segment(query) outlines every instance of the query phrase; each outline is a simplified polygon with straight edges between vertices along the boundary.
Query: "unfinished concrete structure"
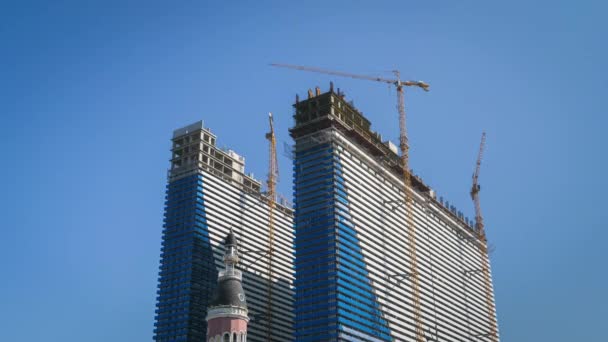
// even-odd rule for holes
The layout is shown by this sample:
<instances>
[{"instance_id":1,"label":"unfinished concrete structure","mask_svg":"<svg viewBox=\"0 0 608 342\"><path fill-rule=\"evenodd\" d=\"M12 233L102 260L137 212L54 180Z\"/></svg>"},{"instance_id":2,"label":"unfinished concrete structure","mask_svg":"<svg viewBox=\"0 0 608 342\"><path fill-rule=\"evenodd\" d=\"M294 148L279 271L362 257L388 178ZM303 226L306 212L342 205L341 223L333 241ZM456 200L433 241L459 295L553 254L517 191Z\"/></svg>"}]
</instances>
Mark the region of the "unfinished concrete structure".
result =
<instances>
[{"instance_id":1,"label":"unfinished concrete structure","mask_svg":"<svg viewBox=\"0 0 608 342\"><path fill-rule=\"evenodd\" d=\"M266 278L266 256L268 233L268 198L261 190L261 183L252 176L245 174L245 159L232 150L218 148L216 141L217 137L201 121L174 131L172 142L172 156L168 179L156 315L155 330L155 341L205 341L207 327L205 319L212 295L216 287L218 271L223 267L224 246L222 241L232 228L241 240L247 241L247 249L241 251L240 258L244 289L248 296L247 302L249 318L247 337L248 341L258 342L265 341L268 329L273 341L291 341L293 337L293 212L290 204L283 202L275 203L274 216L274 269L272 283L274 297L272 309L273 318L271 328L265 316L267 306L266 297L269 282Z\"/></svg>"}]
</instances>

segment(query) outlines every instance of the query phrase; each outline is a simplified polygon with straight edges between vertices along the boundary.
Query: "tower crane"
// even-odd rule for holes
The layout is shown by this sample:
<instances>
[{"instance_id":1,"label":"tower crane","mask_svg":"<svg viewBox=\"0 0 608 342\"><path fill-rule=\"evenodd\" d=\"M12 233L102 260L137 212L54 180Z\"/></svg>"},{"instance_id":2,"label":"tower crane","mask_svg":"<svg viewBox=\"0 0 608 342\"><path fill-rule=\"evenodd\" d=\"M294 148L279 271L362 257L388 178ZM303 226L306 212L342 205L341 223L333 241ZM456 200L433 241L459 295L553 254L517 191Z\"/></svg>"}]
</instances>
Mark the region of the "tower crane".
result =
<instances>
[{"instance_id":1,"label":"tower crane","mask_svg":"<svg viewBox=\"0 0 608 342\"><path fill-rule=\"evenodd\" d=\"M482 267L482 272L485 290L485 296L491 330L487 335L494 342L498 342L498 336L494 302L492 298L491 284L489 272L489 259L486 234L480 205L479 192L481 188L478 182L480 168L486 141L486 134L484 131L482 134L475 170L472 177L472 187L470 193L472 199L474 203L476 223L475 225L480 241L480 249L484 265Z\"/></svg>"},{"instance_id":2,"label":"tower crane","mask_svg":"<svg viewBox=\"0 0 608 342\"><path fill-rule=\"evenodd\" d=\"M483 131L477 159L476 163L476 167L472 177L472 187L470 193L472 199L474 203L475 209L476 229L479 234L483 234L484 230L484 225L481 210L479 198L480 185L479 185L478 181L481 163L483 156L483 152L485 147L486 137L486 133Z\"/></svg>"},{"instance_id":3,"label":"tower crane","mask_svg":"<svg viewBox=\"0 0 608 342\"><path fill-rule=\"evenodd\" d=\"M393 71L395 75L394 79L353 74L344 72L334 71L312 67L273 63L272 66L320 73L343 77L387 83L396 87L397 91L397 107L399 115L400 141L401 160L403 169L404 189L404 198L406 217L405 223L408 228L408 245L410 252L410 276L412 287L416 338L416 342L424 342L425 340L421 314L421 307L419 283L418 264L416 250L416 230L414 225L413 212L413 200L411 175L409 171L409 147L407 134L405 104L404 97L404 87L419 87L425 91L429 91L429 85L422 81L403 81L401 80L399 71Z\"/></svg>"},{"instance_id":4,"label":"tower crane","mask_svg":"<svg viewBox=\"0 0 608 342\"><path fill-rule=\"evenodd\" d=\"M274 239L274 214L276 195L276 183L279 175L276 151L276 141L272 113L269 113L269 124L270 130L265 136L269 143L269 168L267 182L267 193L269 213L268 214L268 253L267 274L268 280L266 309L267 327L266 333L268 342L271 342L272 318L273 274Z\"/></svg>"}]
</instances>

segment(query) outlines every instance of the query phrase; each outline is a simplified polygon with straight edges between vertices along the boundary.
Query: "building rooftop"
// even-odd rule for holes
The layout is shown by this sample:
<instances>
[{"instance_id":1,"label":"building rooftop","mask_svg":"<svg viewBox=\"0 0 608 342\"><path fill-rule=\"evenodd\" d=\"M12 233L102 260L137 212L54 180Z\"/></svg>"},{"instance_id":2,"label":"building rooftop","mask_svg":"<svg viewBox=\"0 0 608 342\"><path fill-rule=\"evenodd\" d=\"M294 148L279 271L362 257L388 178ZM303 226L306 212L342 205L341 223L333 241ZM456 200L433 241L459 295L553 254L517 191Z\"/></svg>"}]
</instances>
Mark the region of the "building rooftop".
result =
<instances>
[{"instance_id":1,"label":"building rooftop","mask_svg":"<svg viewBox=\"0 0 608 342\"><path fill-rule=\"evenodd\" d=\"M262 182L254 177L252 173L245 173L245 158L231 149L217 146L217 137L209 128L205 127L203 121L199 121L184 127L174 130L172 138L172 150L171 167L167 174L170 179L176 179L193 174L202 170L209 172L229 183L258 196L266 196L262 192ZM293 206L280 195L275 201L281 210L291 212Z\"/></svg>"},{"instance_id":2,"label":"building rooftop","mask_svg":"<svg viewBox=\"0 0 608 342\"><path fill-rule=\"evenodd\" d=\"M397 150L397 146L390 141L383 141L381 134L372 130L370 121L355 107L353 103L346 100L345 94L338 89L334 91L333 84L329 84L331 89L323 94L317 86L314 92L309 89L307 99L301 101L296 94L295 112L293 116L295 123L289 132L293 138L302 137L330 127L336 128L363 148L369 153L380 163L384 165L399 178L403 177L403 170L401 158ZM473 221L468 219L459 211L441 198L437 200L435 191L410 169L413 188L419 193L424 195L443 208L446 213L470 229L474 229Z\"/></svg>"}]
</instances>

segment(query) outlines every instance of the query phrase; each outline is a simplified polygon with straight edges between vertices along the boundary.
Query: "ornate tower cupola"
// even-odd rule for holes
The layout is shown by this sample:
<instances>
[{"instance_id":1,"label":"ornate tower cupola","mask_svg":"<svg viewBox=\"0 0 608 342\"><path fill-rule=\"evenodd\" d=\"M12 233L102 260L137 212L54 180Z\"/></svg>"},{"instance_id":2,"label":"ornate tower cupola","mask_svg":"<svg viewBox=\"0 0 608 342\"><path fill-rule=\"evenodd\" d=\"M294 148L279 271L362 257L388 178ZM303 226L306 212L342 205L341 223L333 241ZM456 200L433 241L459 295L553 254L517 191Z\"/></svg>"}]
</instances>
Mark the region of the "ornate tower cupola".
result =
<instances>
[{"instance_id":1,"label":"ornate tower cupola","mask_svg":"<svg viewBox=\"0 0 608 342\"><path fill-rule=\"evenodd\" d=\"M246 342L247 324L249 320L245 294L242 287L242 273L235 268L239 261L237 240L232 231L226 236L224 244L225 248L224 261L225 269L219 272L218 282L216 291L208 309L208 313L206 319L208 324L207 333L207 342Z\"/></svg>"}]
</instances>

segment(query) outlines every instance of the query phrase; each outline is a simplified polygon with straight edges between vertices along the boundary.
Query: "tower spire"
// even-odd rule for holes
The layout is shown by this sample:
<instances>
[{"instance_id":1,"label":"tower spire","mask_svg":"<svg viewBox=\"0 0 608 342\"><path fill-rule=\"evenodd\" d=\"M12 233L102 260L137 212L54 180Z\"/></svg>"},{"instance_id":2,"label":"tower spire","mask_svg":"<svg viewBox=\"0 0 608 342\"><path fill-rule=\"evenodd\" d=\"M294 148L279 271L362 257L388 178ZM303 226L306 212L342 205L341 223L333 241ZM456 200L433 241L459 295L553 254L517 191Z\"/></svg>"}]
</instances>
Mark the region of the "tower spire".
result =
<instances>
[{"instance_id":1,"label":"tower spire","mask_svg":"<svg viewBox=\"0 0 608 342\"><path fill-rule=\"evenodd\" d=\"M229 234L225 237L224 242L225 249L223 258L224 262L224 270L220 271L218 277L218 282L216 290L208 310L207 319L207 341L225 340L226 335L229 341L246 341L247 325L249 320L245 294L242 287L242 273L236 267L239 261L238 250L238 242L231 228Z\"/></svg>"}]
</instances>

